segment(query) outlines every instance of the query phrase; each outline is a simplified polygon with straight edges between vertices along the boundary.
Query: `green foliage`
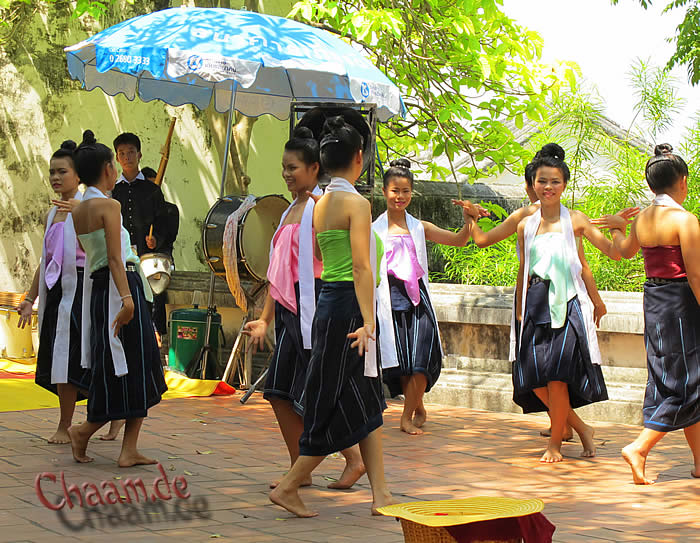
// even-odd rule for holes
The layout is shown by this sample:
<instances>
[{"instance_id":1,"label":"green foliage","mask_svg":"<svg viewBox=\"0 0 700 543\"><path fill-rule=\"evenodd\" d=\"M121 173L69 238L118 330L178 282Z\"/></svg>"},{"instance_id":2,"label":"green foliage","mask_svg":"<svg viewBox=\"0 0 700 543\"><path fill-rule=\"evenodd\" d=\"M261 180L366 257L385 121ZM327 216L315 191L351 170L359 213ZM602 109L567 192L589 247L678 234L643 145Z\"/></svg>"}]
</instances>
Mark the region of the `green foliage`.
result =
<instances>
[{"instance_id":1,"label":"green foliage","mask_svg":"<svg viewBox=\"0 0 700 543\"><path fill-rule=\"evenodd\" d=\"M479 249L472 241L465 247L457 247L435 244L432 250L445 261L444 271L430 274L431 281L460 283L477 285L508 286L515 285L519 265L516 252L516 239L514 235L505 240L487 248ZM507 216L507 211L497 204L489 202L480 202L500 220ZM498 223L492 219L487 217L479 219L479 225L484 231L488 231Z\"/></svg>"},{"instance_id":2,"label":"green foliage","mask_svg":"<svg viewBox=\"0 0 700 543\"><path fill-rule=\"evenodd\" d=\"M669 60L667 68L672 68L677 65L687 65L688 78L692 85L700 83L700 0L672 0L666 5L664 12L677 8L686 7L686 12L683 20L677 28L677 32L674 38L676 45L676 50ZM645 9L652 5L652 0L639 0L640 5ZM617 4L620 0L611 0L613 4Z\"/></svg>"},{"instance_id":3,"label":"green foliage","mask_svg":"<svg viewBox=\"0 0 700 543\"><path fill-rule=\"evenodd\" d=\"M565 205L579 210L591 217L596 217L649 201L651 196L644 179L644 170L652 148L639 136L653 135L671 120L671 116L679 104L673 81L664 71L639 61L631 69L630 79L635 95L639 97L636 107L637 121L626 131L613 125L602 116L603 104L594 91L575 86L549 105L545 116L550 122L540 124L539 131L529 141L530 156L545 143L555 140L565 148L572 176L564 194ZM518 266L515 250L515 235L486 249L478 249L472 242L463 248L435 246L433 250L445 261L444 272L430 275L433 280L502 286L515 284ZM643 262L640 253L631 260L612 261L584 239L584 250L599 290L641 291L645 276ZM683 206L700 217L700 118L697 118L678 149L689 165L689 194ZM488 203L489 209L499 222L506 212L498 206ZM492 218L479 220L480 227L487 232L497 223Z\"/></svg>"},{"instance_id":4,"label":"green foliage","mask_svg":"<svg viewBox=\"0 0 700 543\"><path fill-rule=\"evenodd\" d=\"M364 49L370 59L399 86L408 110L407 119L393 121L381 127L377 138L381 151L392 156L414 156L423 149L431 149L433 156L446 156L451 168L444 168L430 161L423 166L433 179L445 179L461 171L475 180L487 175L476 166L479 161L490 158L500 170L519 166L526 155L506 122L510 119L516 127L523 126L525 119L542 120L546 113L546 99L557 96L562 82L575 77L572 66L550 67L539 63L543 41L538 35L518 25L501 11L502 0L300 0L293 8L289 16L343 36ZM460 167L454 164L456 153L467 153L471 159L470 165Z\"/></svg>"}]
</instances>

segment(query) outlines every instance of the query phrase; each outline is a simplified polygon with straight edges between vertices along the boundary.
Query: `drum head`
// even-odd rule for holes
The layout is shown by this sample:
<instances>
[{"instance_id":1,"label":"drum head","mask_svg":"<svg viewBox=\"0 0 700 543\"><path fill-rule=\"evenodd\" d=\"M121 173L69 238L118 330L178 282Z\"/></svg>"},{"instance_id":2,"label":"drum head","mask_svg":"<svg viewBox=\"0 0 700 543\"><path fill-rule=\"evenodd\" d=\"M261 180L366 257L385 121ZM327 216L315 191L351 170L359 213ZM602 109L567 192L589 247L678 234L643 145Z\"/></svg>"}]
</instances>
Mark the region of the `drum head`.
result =
<instances>
[{"instance_id":1,"label":"drum head","mask_svg":"<svg viewBox=\"0 0 700 543\"><path fill-rule=\"evenodd\" d=\"M246 267L255 278L260 281L265 280L269 263L270 244L281 219L282 215L289 205L289 201L278 195L270 195L258 199L254 208L247 212L243 224L240 240Z\"/></svg>"},{"instance_id":2,"label":"drum head","mask_svg":"<svg viewBox=\"0 0 700 543\"><path fill-rule=\"evenodd\" d=\"M166 290L169 284L173 265L172 260L169 255L161 253L148 253L140 257L142 270L147 279L154 294L160 294Z\"/></svg>"}]
</instances>

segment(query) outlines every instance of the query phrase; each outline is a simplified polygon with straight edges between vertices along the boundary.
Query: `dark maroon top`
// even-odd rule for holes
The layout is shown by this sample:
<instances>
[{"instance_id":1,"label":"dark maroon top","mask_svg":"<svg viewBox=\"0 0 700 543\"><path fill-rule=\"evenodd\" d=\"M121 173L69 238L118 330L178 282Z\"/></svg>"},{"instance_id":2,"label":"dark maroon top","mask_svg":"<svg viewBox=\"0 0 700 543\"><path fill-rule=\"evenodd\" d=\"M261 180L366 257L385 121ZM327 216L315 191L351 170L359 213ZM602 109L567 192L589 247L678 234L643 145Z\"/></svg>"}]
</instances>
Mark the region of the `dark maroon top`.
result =
<instances>
[{"instance_id":1,"label":"dark maroon top","mask_svg":"<svg viewBox=\"0 0 700 543\"><path fill-rule=\"evenodd\" d=\"M680 246L674 245L663 245L665 246L646 247L642 247L642 252L644 260L646 275L648 277L671 279L687 277L682 254Z\"/></svg>"}]
</instances>

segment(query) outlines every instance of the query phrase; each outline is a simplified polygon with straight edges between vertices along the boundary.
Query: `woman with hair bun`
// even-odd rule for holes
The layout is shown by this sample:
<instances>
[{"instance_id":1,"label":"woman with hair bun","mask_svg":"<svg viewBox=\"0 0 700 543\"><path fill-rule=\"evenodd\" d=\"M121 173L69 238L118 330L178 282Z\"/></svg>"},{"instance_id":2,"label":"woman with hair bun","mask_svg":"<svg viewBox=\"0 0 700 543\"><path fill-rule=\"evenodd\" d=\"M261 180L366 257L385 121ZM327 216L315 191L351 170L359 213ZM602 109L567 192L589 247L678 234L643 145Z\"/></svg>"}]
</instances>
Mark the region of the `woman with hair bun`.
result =
<instances>
[{"instance_id":1,"label":"woman with hair bun","mask_svg":"<svg viewBox=\"0 0 700 543\"><path fill-rule=\"evenodd\" d=\"M684 160L673 152L671 144L656 145L655 154L646 164L645 174L648 185L655 197L651 205L643 210L631 224L629 236L625 236L628 222L617 216L607 216L595 221L601 228L610 228L615 245L624 258L632 258L641 248L647 279L644 285L644 309L648 378L643 410L644 428L636 440L622 449L622 456L629 465L635 484L652 484L654 480L647 477L645 471L647 457L652 448L670 431L683 429L694 460L693 477L700 478L700 226L697 217L681 206L688 196L688 168Z\"/></svg>"},{"instance_id":2,"label":"woman with hair bun","mask_svg":"<svg viewBox=\"0 0 700 543\"><path fill-rule=\"evenodd\" d=\"M269 265L267 275L270 286L260 318L245 325L244 333L251 337L253 349L262 348L268 327L274 318L276 345L268 371L263 395L271 404L287 447L292 466L299 455L299 439L303 431L303 395L306 372L311 354L311 331L317 298L321 287L320 277L324 265L314 255L314 238L312 219L315 202L310 194L320 197L323 193L318 184L321 171L320 165L319 144L310 129L296 126L291 138L285 145L282 161L282 175L290 192L297 196L282 216L279 226L271 241ZM348 489L365 473L359 449L355 446L341 451L348 462L339 480L329 484L329 488ZM312 482L310 477L301 484L308 487ZM278 483L271 483L272 489Z\"/></svg>"},{"instance_id":3,"label":"woman with hair bun","mask_svg":"<svg viewBox=\"0 0 700 543\"><path fill-rule=\"evenodd\" d=\"M607 399L607 392L600 366L602 362L598 346L594 310L583 279L580 244L582 235L611 259L619 260L620 256L612 242L593 226L586 215L576 210L569 211L560 202L570 176L563 149L557 145L550 144L542 148L532 163L531 171L534 176L533 190L541 205L534 213L520 222L517 229L520 263L517 282L515 316L511 328L510 358L513 362L514 401L526 412L550 411L551 435L541 462L550 463L562 461L561 447L567 422L577 432L583 445L583 457L595 456L594 431L579 418L572 409Z\"/></svg>"},{"instance_id":4,"label":"woman with hair bun","mask_svg":"<svg viewBox=\"0 0 700 543\"><path fill-rule=\"evenodd\" d=\"M60 417L57 430L47 442L58 444L70 443L68 429L71 425L76 402L86 396L90 381L89 372L81 367L80 343L83 273L85 255L78 243L70 211L74 201L78 201L83 197L78 189L80 182L74 162L75 141L66 140L50 159L49 179L53 190L60 195L60 200L52 200L53 205L46 218L41 260L28 293L17 309L20 316L18 325L23 328L31 322L32 308L35 298L39 296L38 323L40 340L39 344L35 383L58 395L60 409Z\"/></svg>"},{"instance_id":5,"label":"woman with hair bun","mask_svg":"<svg viewBox=\"0 0 700 543\"><path fill-rule=\"evenodd\" d=\"M312 351L306 376L303 405L303 431L299 444L299 456L291 469L270 494L271 501L300 517L311 517L318 514L306 508L297 491L327 454L359 444L373 494L372 513L377 514L376 508L392 503L392 497L385 483L381 437L382 413L386 406L376 357L374 299L376 280L376 264L381 256L381 242L371 233L371 212L369 202L359 194L353 185L363 171L362 138L356 129L339 116L325 120L320 146L321 166L332 177L325 193L314 206L313 225L323 262L322 285L315 313L312 334Z\"/></svg>"},{"instance_id":6,"label":"woman with hair bun","mask_svg":"<svg viewBox=\"0 0 700 543\"><path fill-rule=\"evenodd\" d=\"M410 162L406 159L398 159L391 162L383 178L383 188L387 209L373 224L373 228L382 240L385 250L381 265L381 282L377 290L378 304L379 342L384 380L392 396L404 395L404 406L399 429L411 435L422 434L427 415L423 400L424 393L430 390L440 376L443 355L437 320L430 298L426 241L454 246L464 246L470 237L473 221L466 202L460 202L465 225L457 232L442 229L427 221L420 221L406 211L412 197L413 181ZM479 214L478 206L472 206Z\"/></svg>"},{"instance_id":7,"label":"woman with hair bun","mask_svg":"<svg viewBox=\"0 0 700 543\"><path fill-rule=\"evenodd\" d=\"M75 228L86 255L87 276L84 282L82 314L82 366L91 370L91 381L88 397L87 422L68 429L74 458L79 463L92 462L86 451L90 437L108 421L126 419L121 452L117 462L121 468L157 462L138 453L137 442L141 426L149 408L160 402L161 396L167 389L147 301L151 293L148 283L140 272L139 259L132 251L128 231L123 227L119 202L108 197L107 193L113 189L117 176L113 153L108 147L96 141L93 133L87 130L73 157L80 180L87 186L82 202L73 212Z\"/></svg>"},{"instance_id":8,"label":"woman with hair bun","mask_svg":"<svg viewBox=\"0 0 700 543\"><path fill-rule=\"evenodd\" d=\"M519 223L539 210L540 203L534 189L534 166L542 153L559 156L564 156L564 150L557 143L548 143L543 146L541 150L536 153L532 161L527 164L524 171L525 189L531 203L514 211L503 221L487 232L482 231L477 221L473 226L472 233L472 238L475 244L481 248L488 247L505 239L517 233L517 228ZM602 317L607 313L607 309L600 295L593 275L584 253L583 244L578 244L579 257L582 267L581 276L594 309L594 322L599 328ZM627 218L633 217L640 210L635 207L626 209L620 212L620 216ZM572 428L567 424L563 439L567 441L573 438ZM551 428L540 432L542 436L547 437L551 436ZM470 211L476 222L478 216L472 208ZM459 202L466 206L470 205L469 201ZM514 319L515 311L515 301L512 317Z\"/></svg>"}]
</instances>

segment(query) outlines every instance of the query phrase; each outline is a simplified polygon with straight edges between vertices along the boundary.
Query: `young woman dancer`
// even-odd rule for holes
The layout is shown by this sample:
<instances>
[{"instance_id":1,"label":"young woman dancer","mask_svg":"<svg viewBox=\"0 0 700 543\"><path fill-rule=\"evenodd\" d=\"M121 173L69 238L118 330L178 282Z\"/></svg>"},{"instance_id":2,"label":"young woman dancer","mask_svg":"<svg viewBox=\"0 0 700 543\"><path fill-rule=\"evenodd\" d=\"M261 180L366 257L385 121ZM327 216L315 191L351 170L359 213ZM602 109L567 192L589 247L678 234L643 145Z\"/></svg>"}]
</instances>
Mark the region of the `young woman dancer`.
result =
<instances>
[{"instance_id":1,"label":"young woman dancer","mask_svg":"<svg viewBox=\"0 0 700 543\"><path fill-rule=\"evenodd\" d=\"M513 369L514 400L526 413L549 410L551 421L551 433L548 446L540 461L549 463L562 461L561 446L567 421L579 435L584 448L583 456L594 456L593 429L585 424L571 409L607 399L607 392L600 367L601 359L598 347L592 305L581 276L580 237L584 236L596 247L611 258L619 260L620 256L613 244L594 227L583 213L569 210L561 204L561 197L570 175L562 150L542 149L533 164L535 193L540 203L539 209L519 223L517 231L520 255L520 263L516 291L516 311L511 333L511 358L514 362Z\"/></svg>"},{"instance_id":2,"label":"young woman dancer","mask_svg":"<svg viewBox=\"0 0 700 543\"><path fill-rule=\"evenodd\" d=\"M299 440L303 431L303 396L306 373L311 353L311 330L317 296L320 292L322 264L314 255L314 239L312 219L315 202L308 194L323 195L318 183L320 168L319 144L310 129L298 126L285 146L282 162L282 172L289 191L296 194L296 198L283 215L271 244L268 278L270 287L260 319L246 323L244 332L250 336L253 348L263 348L267 328L274 317L276 344L265 383L264 396L271 404L287 447L292 466L299 455ZM346 466L339 480L329 484L329 488L346 489L351 487L365 472L358 445L341 451L346 459ZM301 486L311 485L311 475Z\"/></svg>"},{"instance_id":3,"label":"young woman dancer","mask_svg":"<svg viewBox=\"0 0 700 543\"><path fill-rule=\"evenodd\" d=\"M644 309L648 378L643 411L644 428L636 440L622 449L622 456L629 465L635 484L651 484L655 482L645 475L646 458L653 447L667 432L682 429L695 460L691 476L700 478L700 312L700 226L697 217L681 207L688 194L688 167L682 158L673 153L670 144L656 145L655 154L647 163L645 172L648 185L655 195L652 205L644 209L632 223L629 236L625 237L627 222L618 216L606 216L595 222L611 229L615 244L624 258L632 258L641 248L647 277L644 287Z\"/></svg>"},{"instance_id":4,"label":"young woman dancer","mask_svg":"<svg viewBox=\"0 0 700 543\"><path fill-rule=\"evenodd\" d=\"M75 142L68 140L51 156L49 173L51 186L60 196L60 201L55 201L47 216L41 260L28 293L17 309L20 315L19 326L23 328L31 322L33 301L39 296L38 322L40 339L38 353L35 383L58 395L60 408L60 417L57 430L47 442L65 444L70 443L68 429L71 425L76 401L83 398L90 385L90 372L81 367L81 323L84 253L78 244L69 205L69 200L79 200L83 197L78 188L80 182L73 159L73 153L76 147Z\"/></svg>"},{"instance_id":5,"label":"young woman dancer","mask_svg":"<svg viewBox=\"0 0 700 543\"><path fill-rule=\"evenodd\" d=\"M381 437L382 412L386 408L373 339L375 332L374 297L377 256L381 257L381 244L371 232L371 212L369 202L358 194L353 184L362 172L362 139L359 133L340 116L326 120L321 141L321 166L332 176L326 192L315 205L313 224L323 261L322 286L313 323L312 355L307 372L304 396L304 428L300 441L300 455L290 470L270 494L270 500L300 517L311 517L317 514L307 508L298 495L298 489L326 455L359 443L373 495L372 512L376 514L376 508L392 503L392 497L385 483Z\"/></svg>"},{"instance_id":6,"label":"young woman dancer","mask_svg":"<svg viewBox=\"0 0 700 543\"><path fill-rule=\"evenodd\" d=\"M440 376L443 354L436 317L430 300L426 241L455 246L464 246L469 238L474 221L467 211L466 205L462 206L465 224L458 232L444 230L426 221L419 221L405 211L412 198L413 178L408 159L399 159L391 162L383 178L383 190L388 208L373 224L373 228L382 240L386 252L381 265L381 282L377 290L378 307L379 341L384 381L393 397L403 393L405 397L400 429L411 435L422 434L427 415L423 400L424 393L430 390Z\"/></svg>"},{"instance_id":7,"label":"young woman dancer","mask_svg":"<svg viewBox=\"0 0 700 543\"><path fill-rule=\"evenodd\" d=\"M476 221L472 230L472 238L477 246L481 248L490 246L503 240L516 233L518 224L524 219L538 211L540 203L534 189L534 174L533 167L542 152L559 156L564 156L564 151L560 146L554 143L550 143L543 146L542 150L537 152L533 160L526 165L524 175L526 183L525 189L531 203L516 210L503 221L487 232L483 232ZM598 291L596 283L584 253L582 244L578 244L579 257L582 267L581 276L593 306L593 316L596 327L599 327L602 317L607 313L607 309ZM623 218L630 218L638 212L638 208L628 208L619 213ZM571 428L567 423L563 438L566 442L574 436ZM551 428L539 432L543 436L548 438L551 434ZM472 207L466 207L471 214L476 218L476 210ZM470 202L460 202L466 206L470 206ZM586 452L592 456L595 450ZM515 300L513 315L515 315Z\"/></svg>"},{"instance_id":8,"label":"young woman dancer","mask_svg":"<svg viewBox=\"0 0 700 543\"><path fill-rule=\"evenodd\" d=\"M77 171L81 181L88 187L81 203L73 212L75 228L86 255L86 267L90 275L84 280L82 346L83 366L91 369L91 381L88 398L87 422L68 429L75 460L82 463L93 461L86 453L89 438L108 421L127 419L118 466L123 467L157 462L138 453L137 442L141 426L148 409L160 401L162 393L167 390L144 289L148 283L141 277L138 257L132 251L128 233L122 225L119 203L106 195L115 185L117 174L112 151L103 144L97 143L92 132L87 130L74 156Z\"/></svg>"}]
</instances>

